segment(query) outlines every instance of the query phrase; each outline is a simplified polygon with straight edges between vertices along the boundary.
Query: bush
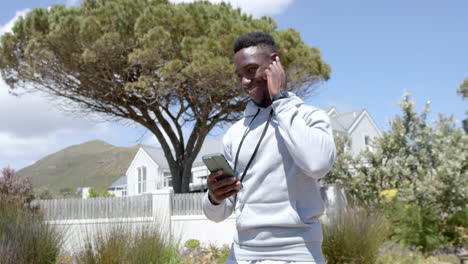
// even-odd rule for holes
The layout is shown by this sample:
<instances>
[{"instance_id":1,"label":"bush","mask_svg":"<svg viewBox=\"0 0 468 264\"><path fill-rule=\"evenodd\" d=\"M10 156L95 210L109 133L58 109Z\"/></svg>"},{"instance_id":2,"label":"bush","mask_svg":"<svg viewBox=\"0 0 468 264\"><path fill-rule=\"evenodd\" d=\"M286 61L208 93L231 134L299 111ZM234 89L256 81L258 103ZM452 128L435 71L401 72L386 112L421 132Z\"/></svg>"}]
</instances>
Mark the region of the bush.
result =
<instances>
[{"instance_id":1,"label":"bush","mask_svg":"<svg viewBox=\"0 0 468 264\"><path fill-rule=\"evenodd\" d=\"M89 237L85 243L85 250L77 255L77 263L82 264L97 264L101 263L110 264L121 264L119 263L132 264L148 263L155 264L167 264L184 263L184 259L178 252L176 247L171 245L169 240L164 238L162 234L154 227L144 227L131 230L129 227L122 225L113 226L109 232L102 230L93 237Z\"/></svg>"},{"instance_id":2,"label":"bush","mask_svg":"<svg viewBox=\"0 0 468 264\"><path fill-rule=\"evenodd\" d=\"M417 248L413 247L411 249L395 243L386 244L380 248L380 253L377 259L376 264L425 264L446 263L459 264L459 259L455 254L445 253L430 256L426 256L421 253Z\"/></svg>"},{"instance_id":3,"label":"bush","mask_svg":"<svg viewBox=\"0 0 468 264\"><path fill-rule=\"evenodd\" d=\"M20 177L16 174L14 170L9 168L4 168L2 172L2 177L0 177L0 206L6 206L8 207L13 206L22 207L26 204L29 204L34 198L34 191L29 177Z\"/></svg>"},{"instance_id":4,"label":"bush","mask_svg":"<svg viewBox=\"0 0 468 264\"><path fill-rule=\"evenodd\" d=\"M55 262L61 250L62 240L62 234L53 226L45 222L36 214L28 210L22 210L16 207L4 205L0 207L0 259L2 264L27 264L31 263L42 264L56 263Z\"/></svg>"},{"instance_id":5,"label":"bush","mask_svg":"<svg viewBox=\"0 0 468 264\"><path fill-rule=\"evenodd\" d=\"M323 253L328 264L348 263L359 264L372 264L376 261L379 251L379 247L383 244L389 233L389 229L387 221L382 215L377 213L369 214L364 210L357 207L351 207L349 208L343 208L338 212L334 214L330 214L323 222L323 242L322 247Z\"/></svg>"},{"instance_id":6,"label":"bush","mask_svg":"<svg viewBox=\"0 0 468 264\"><path fill-rule=\"evenodd\" d=\"M415 104L407 93L400 104L403 113L390 122L390 129L384 132L382 137L375 139L372 145L373 151L365 150L353 158L345 152L347 141L340 138L336 139L338 153L336 166L323 181L327 183L343 185L361 204L365 204L370 211L388 206L388 202L394 198L400 201L403 207L391 208L388 215L395 229L394 238L407 245L419 246L425 252L452 247L466 247L468 242L468 179L467 175L468 163L468 134L464 134L453 118L440 115L438 119L431 125L427 119L430 109L430 103L426 104L421 114L416 112Z\"/></svg>"},{"instance_id":7,"label":"bush","mask_svg":"<svg viewBox=\"0 0 468 264\"><path fill-rule=\"evenodd\" d=\"M187 263L206 264L220 264L225 263L228 257L230 252L230 248L228 245L224 245L221 247L215 246L217 245L210 244L206 246L202 246L199 240L191 239L186 241L186 242L181 250L183 254L190 261Z\"/></svg>"},{"instance_id":8,"label":"bush","mask_svg":"<svg viewBox=\"0 0 468 264\"><path fill-rule=\"evenodd\" d=\"M429 252L450 247L466 247L468 239L468 230L467 226L468 218L468 206L454 215L448 215L444 222L440 221L440 216L437 211L432 208L426 208L396 199L387 205L385 209L387 218L392 222L392 229L391 240L400 244L407 246L417 246L424 252ZM447 226L446 222L450 222Z\"/></svg>"},{"instance_id":9,"label":"bush","mask_svg":"<svg viewBox=\"0 0 468 264\"><path fill-rule=\"evenodd\" d=\"M88 198L108 197L114 197L114 195L109 193L108 190L104 189L94 188L94 187L89 190L89 196Z\"/></svg>"}]
</instances>

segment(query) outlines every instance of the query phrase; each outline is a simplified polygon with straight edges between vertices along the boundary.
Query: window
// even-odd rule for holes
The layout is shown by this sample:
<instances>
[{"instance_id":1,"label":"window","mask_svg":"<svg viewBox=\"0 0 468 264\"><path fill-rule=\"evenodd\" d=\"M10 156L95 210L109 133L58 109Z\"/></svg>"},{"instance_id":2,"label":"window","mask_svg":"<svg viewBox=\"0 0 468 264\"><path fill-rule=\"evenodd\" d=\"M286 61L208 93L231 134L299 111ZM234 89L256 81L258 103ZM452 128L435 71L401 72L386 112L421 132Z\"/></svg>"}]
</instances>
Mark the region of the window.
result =
<instances>
[{"instance_id":1,"label":"window","mask_svg":"<svg viewBox=\"0 0 468 264\"><path fill-rule=\"evenodd\" d=\"M364 138L364 142L365 146L368 150L372 152L373 150L372 146L371 145L371 137L367 135L365 135Z\"/></svg>"},{"instance_id":2,"label":"window","mask_svg":"<svg viewBox=\"0 0 468 264\"><path fill-rule=\"evenodd\" d=\"M370 144L370 136L366 135L364 137L365 146L369 146Z\"/></svg>"},{"instance_id":3,"label":"window","mask_svg":"<svg viewBox=\"0 0 468 264\"><path fill-rule=\"evenodd\" d=\"M166 171L166 172L163 173L163 187L172 187L172 178L171 173Z\"/></svg>"},{"instance_id":4,"label":"window","mask_svg":"<svg viewBox=\"0 0 468 264\"><path fill-rule=\"evenodd\" d=\"M125 190L122 191L122 196L127 196L127 191Z\"/></svg>"},{"instance_id":5,"label":"window","mask_svg":"<svg viewBox=\"0 0 468 264\"><path fill-rule=\"evenodd\" d=\"M146 171L146 167L144 166L137 168L138 172L138 193L145 193L147 188L146 185L147 175Z\"/></svg>"}]
</instances>

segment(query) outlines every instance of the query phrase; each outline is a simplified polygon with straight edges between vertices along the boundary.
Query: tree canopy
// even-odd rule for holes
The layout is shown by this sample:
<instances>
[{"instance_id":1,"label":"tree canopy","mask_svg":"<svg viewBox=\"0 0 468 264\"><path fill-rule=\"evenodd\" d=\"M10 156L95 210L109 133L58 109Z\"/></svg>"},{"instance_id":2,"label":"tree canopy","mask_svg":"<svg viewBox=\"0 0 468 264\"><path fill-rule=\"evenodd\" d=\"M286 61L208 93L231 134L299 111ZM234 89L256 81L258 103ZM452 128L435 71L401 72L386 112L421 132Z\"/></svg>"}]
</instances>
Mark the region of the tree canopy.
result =
<instances>
[{"instance_id":1,"label":"tree canopy","mask_svg":"<svg viewBox=\"0 0 468 264\"><path fill-rule=\"evenodd\" d=\"M466 78L457 90L458 95L459 95L465 100L467 100L468 98L468 78ZM468 133L468 119L465 118L463 121L463 126L465 133ZM465 114L468 114L468 111L466 111Z\"/></svg>"},{"instance_id":2,"label":"tree canopy","mask_svg":"<svg viewBox=\"0 0 468 264\"><path fill-rule=\"evenodd\" d=\"M102 113L109 117L132 120L142 125L154 134L162 146L172 174L175 192L187 192L193 162L210 130L217 125L238 120L246 104L249 100L235 76L232 61L232 43L239 35L254 31L264 31L272 34L277 42L288 77L288 88L306 96L317 84L329 78L330 68L322 59L318 49L307 46L301 39L299 33L292 29L279 31L273 19L266 17L255 19L224 3L215 5L208 2L198 2L186 4L173 4L165 0L84 0L78 8L55 5L48 9L35 9L16 22L12 32L2 36L0 50L0 69L2 76L13 92L18 88L28 91L41 91L51 96L65 98L74 103L74 111ZM188 123L192 128L188 137L184 138L182 127Z\"/></svg>"},{"instance_id":3,"label":"tree canopy","mask_svg":"<svg viewBox=\"0 0 468 264\"><path fill-rule=\"evenodd\" d=\"M468 78L466 78L457 90L457 93L461 96L462 96L463 99L467 99L468 97Z\"/></svg>"}]
</instances>

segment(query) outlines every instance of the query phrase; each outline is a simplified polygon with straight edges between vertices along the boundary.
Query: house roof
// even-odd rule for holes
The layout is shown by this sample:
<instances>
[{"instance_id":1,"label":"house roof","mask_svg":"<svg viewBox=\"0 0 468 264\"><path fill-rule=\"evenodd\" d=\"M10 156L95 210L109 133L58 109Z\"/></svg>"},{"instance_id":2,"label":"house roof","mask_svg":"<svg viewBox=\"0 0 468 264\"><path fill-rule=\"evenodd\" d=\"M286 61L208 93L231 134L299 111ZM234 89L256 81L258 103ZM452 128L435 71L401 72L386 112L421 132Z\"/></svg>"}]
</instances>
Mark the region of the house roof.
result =
<instances>
[{"instance_id":1,"label":"house roof","mask_svg":"<svg viewBox=\"0 0 468 264\"><path fill-rule=\"evenodd\" d=\"M108 189L112 189L126 185L127 185L127 176L125 175L123 176L122 176L108 187Z\"/></svg>"},{"instance_id":2,"label":"house roof","mask_svg":"<svg viewBox=\"0 0 468 264\"><path fill-rule=\"evenodd\" d=\"M169 166L165 157L164 152L161 147L155 147L144 145L141 147L150 157L159 167L164 168L168 168Z\"/></svg>"},{"instance_id":3,"label":"house roof","mask_svg":"<svg viewBox=\"0 0 468 264\"><path fill-rule=\"evenodd\" d=\"M358 119L362 113L366 111L367 110L363 109L342 114L338 113L338 112L335 107L330 107L326 109L325 110L330 117L330 121L333 131L339 133L345 133L349 132L349 130Z\"/></svg>"},{"instance_id":4,"label":"house roof","mask_svg":"<svg viewBox=\"0 0 468 264\"><path fill-rule=\"evenodd\" d=\"M339 123L347 130L350 128L362 113L362 112L366 110L363 109L339 115L336 118Z\"/></svg>"}]
</instances>

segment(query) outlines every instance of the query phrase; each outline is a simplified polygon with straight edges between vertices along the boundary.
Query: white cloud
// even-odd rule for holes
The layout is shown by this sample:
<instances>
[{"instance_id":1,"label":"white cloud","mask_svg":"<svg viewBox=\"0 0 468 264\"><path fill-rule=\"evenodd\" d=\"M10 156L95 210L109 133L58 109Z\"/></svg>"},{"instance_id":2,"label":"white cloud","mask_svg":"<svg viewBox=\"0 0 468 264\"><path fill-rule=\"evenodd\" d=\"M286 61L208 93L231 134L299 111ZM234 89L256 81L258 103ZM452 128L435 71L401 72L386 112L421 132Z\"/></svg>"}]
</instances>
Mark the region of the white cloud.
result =
<instances>
[{"instance_id":1,"label":"white cloud","mask_svg":"<svg viewBox=\"0 0 468 264\"><path fill-rule=\"evenodd\" d=\"M0 27L0 35L2 35L8 32L11 32L15 22L21 17L23 17L31 10L29 9L25 9L23 10L17 11L14 17L8 22Z\"/></svg>"},{"instance_id":2,"label":"white cloud","mask_svg":"<svg viewBox=\"0 0 468 264\"><path fill-rule=\"evenodd\" d=\"M82 139L79 143L98 138L105 138L111 135L110 123L96 122L96 119L79 117L66 113L55 107L53 102L37 94L27 94L21 97L12 96L8 92L9 87L0 79L0 168L8 166L18 169L31 164L46 155L57 151L73 143L77 143L77 139Z\"/></svg>"},{"instance_id":3,"label":"white cloud","mask_svg":"<svg viewBox=\"0 0 468 264\"><path fill-rule=\"evenodd\" d=\"M25 138L42 137L56 131L64 129L73 130L88 130L91 123L94 123L94 120L90 118L84 119L66 113L54 106L58 100L52 101L43 97L39 93L27 94L20 97L10 95L8 92L9 87L0 79L0 113L2 113L0 121L0 132L4 132Z\"/></svg>"},{"instance_id":4,"label":"white cloud","mask_svg":"<svg viewBox=\"0 0 468 264\"><path fill-rule=\"evenodd\" d=\"M53 106L57 104L58 98L53 101L42 96L38 93L24 95L20 97L13 96L8 93L9 88L4 81L0 77L0 169L9 166L15 169L19 169L32 164L46 155L53 153L67 146L98 138L107 138L115 134L110 128L111 123L98 123L95 118L91 117L86 118L70 115ZM15 22L22 16L28 13L30 9L17 11L15 16L4 25L0 25L0 35L11 32ZM78 1L69 0L66 5L75 5Z\"/></svg>"},{"instance_id":5,"label":"white cloud","mask_svg":"<svg viewBox=\"0 0 468 264\"><path fill-rule=\"evenodd\" d=\"M255 17L267 16L271 16L283 13L294 0L210 0L208 1L217 4L223 2L230 3L233 7L237 8L241 8L242 11ZM191 2L198 1L200 0L169 0L174 3Z\"/></svg>"}]
</instances>

